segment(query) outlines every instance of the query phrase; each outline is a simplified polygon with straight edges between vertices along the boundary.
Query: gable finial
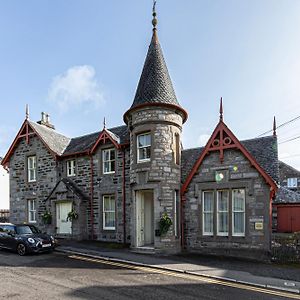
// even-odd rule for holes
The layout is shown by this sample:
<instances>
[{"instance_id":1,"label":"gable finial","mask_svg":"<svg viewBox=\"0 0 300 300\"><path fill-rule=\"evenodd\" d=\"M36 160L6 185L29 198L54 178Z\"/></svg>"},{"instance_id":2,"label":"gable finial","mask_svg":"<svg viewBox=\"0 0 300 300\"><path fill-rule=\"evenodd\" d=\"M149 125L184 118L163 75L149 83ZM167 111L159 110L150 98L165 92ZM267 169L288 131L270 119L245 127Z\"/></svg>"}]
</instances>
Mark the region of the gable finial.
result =
<instances>
[{"instance_id":1,"label":"gable finial","mask_svg":"<svg viewBox=\"0 0 300 300\"><path fill-rule=\"evenodd\" d=\"M276 125L276 119L274 115L273 124L273 136L277 136L276 129L277 128Z\"/></svg>"},{"instance_id":2,"label":"gable finial","mask_svg":"<svg viewBox=\"0 0 300 300\"><path fill-rule=\"evenodd\" d=\"M156 2L158 1L154 0L153 1L153 5L152 14L153 18L152 20L153 30L156 30L156 27L158 22L156 16L157 15L156 12Z\"/></svg>"},{"instance_id":3,"label":"gable finial","mask_svg":"<svg viewBox=\"0 0 300 300\"><path fill-rule=\"evenodd\" d=\"M30 105L26 104L26 110L25 115L27 121L29 118L29 106Z\"/></svg>"},{"instance_id":4,"label":"gable finial","mask_svg":"<svg viewBox=\"0 0 300 300\"><path fill-rule=\"evenodd\" d=\"M103 125L103 129L107 128L106 127L106 118L104 116Z\"/></svg>"},{"instance_id":5,"label":"gable finial","mask_svg":"<svg viewBox=\"0 0 300 300\"><path fill-rule=\"evenodd\" d=\"M222 98L221 96L220 103L220 107L219 111L220 117L220 121L223 121L223 103Z\"/></svg>"}]
</instances>

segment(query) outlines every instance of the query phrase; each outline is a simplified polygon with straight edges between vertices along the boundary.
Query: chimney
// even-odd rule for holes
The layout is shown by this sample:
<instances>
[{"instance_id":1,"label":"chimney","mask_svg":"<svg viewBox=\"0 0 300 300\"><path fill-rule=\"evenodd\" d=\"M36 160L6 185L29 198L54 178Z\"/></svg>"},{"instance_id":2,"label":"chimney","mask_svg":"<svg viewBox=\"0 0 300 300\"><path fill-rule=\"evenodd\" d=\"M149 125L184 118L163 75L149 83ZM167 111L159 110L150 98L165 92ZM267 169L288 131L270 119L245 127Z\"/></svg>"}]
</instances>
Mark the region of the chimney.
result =
<instances>
[{"instance_id":1,"label":"chimney","mask_svg":"<svg viewBox=\"0 0 300 300\"><path fill-rule=\"evenodd\" d=\"M38 124L43 125L49 128L54 129L55 129L55 126L54 125L50 123L50 115L48 113L42 112L41 113L41 120L37 122Z\"/></svg>"}]
</instances>

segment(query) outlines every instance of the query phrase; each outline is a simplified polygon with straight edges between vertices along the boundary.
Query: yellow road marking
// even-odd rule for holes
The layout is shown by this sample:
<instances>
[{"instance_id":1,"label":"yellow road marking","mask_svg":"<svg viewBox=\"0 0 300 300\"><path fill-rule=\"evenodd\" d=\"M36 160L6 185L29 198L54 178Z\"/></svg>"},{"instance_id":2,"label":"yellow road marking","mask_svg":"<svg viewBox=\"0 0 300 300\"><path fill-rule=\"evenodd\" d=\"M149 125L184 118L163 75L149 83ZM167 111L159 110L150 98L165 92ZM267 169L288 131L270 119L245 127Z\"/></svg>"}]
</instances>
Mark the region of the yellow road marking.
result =
<instances>
[{"instance_id":1,"label":"yellow road marking","mask_svg":"<svg viewBox=\"0 0 300 300\"><path fill-rule=\"evenodd\" d=\"M174 271L170 271L158 269L150 267L140 266L123 263L110 261L109 260L92 258L82 256L74 255L70 255L69 258L74 259L91 262L104 264L118 267L132 269L146 272L150 272L184 279L188 279L193 280L214 284L221 285L229 287L242 289L266 294L288 298L293 299L300 299L300 295L297 295L292 293L280 291L273 290L266 288L262 288L249 285L232 282L228 282L199 275L188 274L184 273L178 273Z\"/></svg>"}]
</instances>

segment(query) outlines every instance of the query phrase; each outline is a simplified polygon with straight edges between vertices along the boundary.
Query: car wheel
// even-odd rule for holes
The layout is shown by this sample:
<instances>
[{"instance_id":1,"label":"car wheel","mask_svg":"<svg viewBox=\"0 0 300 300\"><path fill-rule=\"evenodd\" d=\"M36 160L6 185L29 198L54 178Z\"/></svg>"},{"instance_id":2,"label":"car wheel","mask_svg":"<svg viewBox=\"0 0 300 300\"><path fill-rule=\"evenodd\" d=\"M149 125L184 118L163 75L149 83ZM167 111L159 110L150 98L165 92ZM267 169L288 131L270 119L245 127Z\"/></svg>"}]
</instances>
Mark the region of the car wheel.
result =
<instances>
[{"instance_id":1,"label":"car wheel","mask_svg":"<svg viewBox=\"0 0 300 300\"><path fill-rule=\"evenodd\" d=\"M19 243L21 244L18 244L17 248L17 252L20 256L24 256L26 253L26 247L23 243Z\"/></svg>"}]
</instances>

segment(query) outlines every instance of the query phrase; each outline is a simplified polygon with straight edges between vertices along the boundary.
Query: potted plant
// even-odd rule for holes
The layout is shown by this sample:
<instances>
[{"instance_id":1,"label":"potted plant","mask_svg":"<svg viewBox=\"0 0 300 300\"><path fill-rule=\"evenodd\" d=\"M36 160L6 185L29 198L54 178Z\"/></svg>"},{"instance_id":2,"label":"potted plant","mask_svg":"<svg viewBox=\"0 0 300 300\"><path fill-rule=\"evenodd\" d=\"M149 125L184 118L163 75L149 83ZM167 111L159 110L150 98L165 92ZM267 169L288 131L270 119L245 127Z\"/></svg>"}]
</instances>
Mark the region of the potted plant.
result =
<instances>
[{"instance_id":1,"label":"potted plant","mask_svg":"<svg viewBox=\"0 0 300 300\"><path fill-rule=\"evenodd\" d=\"M171 219L166 212L164 212L159 222L159 229L160 235L165 235L168 231L171 225L172 225L172 221Z\"/></svg>"},{"instance_id":2,"label":"potted plant","mask_svg":"<svg viewBox=\"0 0 300 300\"><path fill-rule=\"evenodd\" d=\"M47 211L43 213L42 216L41 215L44 224L51 224L52 219L52 215L51 212Z\"/></svg>"},{"instance_id":3,"label":"potted plant","mask_svg":"<svg viewBox=\"0 0 300 300\"><path fill-rule=\"evenodd\" d=\"M73 208L72 211L69 212L67 216L67 221L71 221L72 222L74 220L78 219L78 214Z\"/></svg>"}]
</instances>

